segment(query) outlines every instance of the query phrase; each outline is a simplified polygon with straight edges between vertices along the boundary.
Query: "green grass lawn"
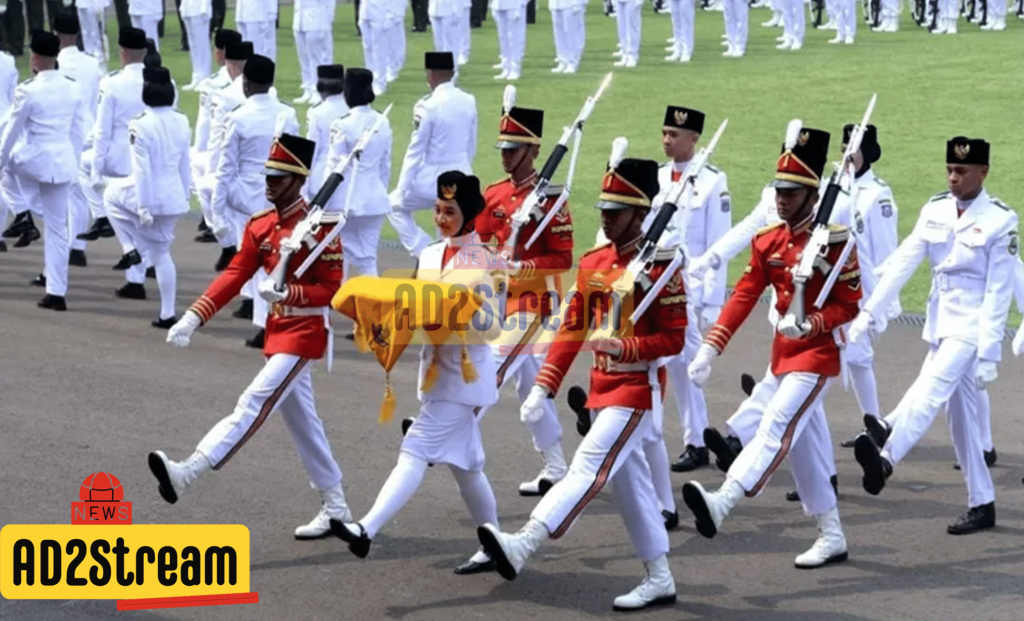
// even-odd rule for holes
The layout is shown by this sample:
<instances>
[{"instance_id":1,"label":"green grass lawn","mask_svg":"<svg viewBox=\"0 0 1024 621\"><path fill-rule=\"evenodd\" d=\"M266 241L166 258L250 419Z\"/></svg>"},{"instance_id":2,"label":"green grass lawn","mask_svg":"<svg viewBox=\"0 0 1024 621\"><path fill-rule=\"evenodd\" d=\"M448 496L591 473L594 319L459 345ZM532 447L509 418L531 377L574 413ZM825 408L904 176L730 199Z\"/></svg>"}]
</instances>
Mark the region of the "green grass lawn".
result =
<instances>
[{"instance_id":1,"label":"green grass lawn","mask_svg":"<svg viewBox=\"0 0 1024 621\"><path fill-rule=\"evenodd\" d=\"M945 140L957 134L986 138L993 143L990 191L1019 210L1024 203L1024 191L1011 167L1024 156L1024 126L1021 122L1024 22L1009 14L1006 32L984 32L961 21L959 35L930 35L904 14L901 33L874 34L859 21L856 45L828 45L834 32L809 29L801 52L778 51L773 46L781 30L759 26L771 13L763 9L750 12L750 41L744 59L721 57L722 13L697 11L695 52L689 65L664 62L664 48L671 29L670 16L653 14L649 5L645 7L640 65L633 69L616 68L614 80L588 123L574 187L578 253L591 246L599 219L593 207L613 138L625 135L630 141L629 156L661 159L660 128L666 103L698 108L708 114L706 139L724 117L729 123L713 161L728 173L736 222L751 210L772 173L787 122L793 118L832 132L832 156L838 159L842 125L859 119L872 92L879 96L872 122L878 126L883 155L875 170L892 185L899 208L901 236L911 231L921 204L944 188ZM611 67L617 39L614 20L603 16L600 2L590 0L586 54L578 75L550 74L554 52L550 15L542 1L536 25L529 26L523 77L517 83L520 105L545 109L547 143L552 144ZM490 19L473 32L471 62L461 71L460 85L476 96L481 120L475 171L486 184L502 177L499 154L493 148L504 82L493 79L498 46L494 22ZM395 131L393 179L397 176L411 130L411 107L428 91L421 68L423 52L432 49L432 35L408 33L408 62L398 81L375 103L380 109L393 102L391 122ZM278 43L277 87L284 101L298 96L299 72L291 30L291 6L282 6ZM355 36L351 4L341 4L335 22L335 60L347 66L362 66L361 40ZM188 53L178 52L178 23L170 13L163 45L165 62L180 86L190 80ZM904 292L904 307L909 311L921 311L930 285L926 269L922 268ZM194 120L198 96L182 92L179 106ZM742 256L731 264L733 281L741 271L745 260ZM116 23L110 22L111 39L116 41ZM300 106L299 119L304 124L306 106ZM421 223L429 222L428 213L421 213Z\"/></svg>"}]
</instances>

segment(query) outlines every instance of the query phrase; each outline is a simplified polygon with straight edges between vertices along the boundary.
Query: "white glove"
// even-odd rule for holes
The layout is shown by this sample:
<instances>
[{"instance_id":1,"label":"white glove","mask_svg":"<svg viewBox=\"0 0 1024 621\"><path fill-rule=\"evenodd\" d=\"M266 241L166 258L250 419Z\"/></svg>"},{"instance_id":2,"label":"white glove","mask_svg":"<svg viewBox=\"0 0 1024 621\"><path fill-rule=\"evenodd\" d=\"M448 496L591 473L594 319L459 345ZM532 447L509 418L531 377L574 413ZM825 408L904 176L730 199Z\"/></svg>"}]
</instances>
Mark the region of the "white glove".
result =
<instances>
[{"instance_id":1,"label":"white glove","mask_svg":"<svg viewBox=\"0 0 1024 621\"><path fill-rule=\"evenodd\" d=\"M210 225L214 235L219 238L226 236L230 232L230 228L225 218L223 218L215 214L212 214Z\"/></svg>"},{"instance_id":2,"label":"white glove","mask_svg":"<svg viewBox=\"0 0 1024 621\"><path fill-rule=\"evenodd\" d=\"M986 385L992 382L998 377L997 368L997 363L993 361L979 360L976 369L976 383L979 390L984 389Z\"/></svg>"},{"instance_id":3,"label":"white glove","mask_svg":"<svg viewBox=\"0 0 1024 621\"><path fill-rule=\"evenodd\" d=\"M720 263L720 259L713 252L707 252L702 255L691 262L687 270L688 275L695 281L703 281L705 273L709 270L714 268L715 264Z\"/></svg>"},{"instance_id":4,"label":"white glove","mask_svg":"<svg viewBox=\"0 0 1024 621\"><path fill-rule=\"evenodd\" d=\"M537 422L543 417L544 411L543 405L548 396L546 390L540 386L535 385L531 389L531 391L527 398L521 405L520 414L521 421L528 424Z\"/></svg>"},{"instance_id":5,"label":"white glove","mask_svg":"<svg viewBox=\"0 0 1024 621\"><path fill-rule=\"evenodd\" d=\"M147 208L140 205L138 209L138 214L140 221L141 226L147 227L153 224L154 220L152 215Z\"/></svg>"},{"instance_id":6,"label":"white glove","mask_svg":"<svg viewBox=\"0 0 1024 621\"><path fill-rule=\"evenodd\" d=\"M787 313L778 324L778 331L784 336L792 339L801 338L810 332L810 323L806 320L798 323L794 315Z\"/></svg>"},{"instance_id":7,"label":"white glove","mask_svg":"<svg viewBox=\"0 0 1024 621\"><path fill-rule=\"evenodd\" d=\"M274 280L271 278L266 278L258 284L258 292L261 298L269 304L272 304L283 301L288 295L288 291L286 286L284 291L280 291L276 290Z\"/></svg>"},{"instance_id":8,"label":"white glove","mask_svg":"<svg viewBox=\"0 0 1024 621\"><path fill-rule=\"evenodd\" d=\"M716 305L712 305L710 306L706 306L700 309L699 320L699 329L701 333L705 333L716 323L721 311L721 307Z\"/></svg>"},{"instance_id":9,"label":"white glove","mask_svg":"<svg viewBox=\"0 0 1024 621\"><path fill-rule=\"evenodd\" d=\"M718 354L717 350L705 343L700 346L691 363L688 368L688 374L692 382L699 387L703 387L711 373L711 363Z\"/></svg>"},{"instance_id":10,"label":"white glove","mask_svg":"<svg viewBox=\"0 0 1024 621\"><path fill-rule=\"evenodd\" d=\"M0 15L1 15L5 14L7 10L7 6L5 5L0 5ZM67 1L69 0L64 0Z\"/></svg>"},{"instance_id":11,"label":"white glove","mask_svg":"<svg viewBox=\"0 0 1024 621\"><path fill-rule=\"evenodd\" d=\"M188 310L183 317L169 329L166 341L178 347L187 347L190 343L190 338L195 330L201 325L201 318L194 311Z\"/></svg>"},{"instance_id":12,"label":"white glove","mask_svg":"<svg viewBox=\"0 0 1024 621\"><path fill-rule=\"evenodd\" d=\"M1024 323L1022 323L1021 327L1018 328L1012 344L1012 351L1015 356L1020 356L1024 351Z\"/></svg>"},{"instance_id":13,"label":"white glove","mask_svg":"<svg viewBox=\"0 0 1024 621\"><path fill-rule=\"evenodd\" d=\"M848 331L848 335L851 342L857 342L868 334L873 322L873 318L871 314L862 309L851 323Z\"/></svg>"}]
</instances>

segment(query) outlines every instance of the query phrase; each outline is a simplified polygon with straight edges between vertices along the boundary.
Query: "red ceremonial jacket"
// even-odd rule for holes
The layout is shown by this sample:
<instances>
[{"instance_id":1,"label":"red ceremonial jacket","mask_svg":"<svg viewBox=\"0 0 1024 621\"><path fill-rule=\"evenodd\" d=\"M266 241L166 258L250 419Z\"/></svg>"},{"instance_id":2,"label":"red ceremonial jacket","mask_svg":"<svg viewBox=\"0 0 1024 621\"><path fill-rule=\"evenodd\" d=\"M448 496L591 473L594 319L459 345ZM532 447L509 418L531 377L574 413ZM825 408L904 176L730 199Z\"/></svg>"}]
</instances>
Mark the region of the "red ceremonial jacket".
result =
<instances>
[{"instance_id":1,"label":"red ceremonial jacket","mask_svg":"<svg viewBox=\"0 0 1024 621\"><path fill-rule=\"evenodd\" d=\"M286 281L288 294L284 301L272 305L266 323L264 354L268 356L279 353L289 354L317 360L325 355L328 339L325 314L312 314L313 309L329 310L330 301L341 285L343 256L340 242L337 237L300 278L295 278L293 272L308 256L310 250L304 246L292 257ZM261 267L269 274L277 266L281 243L291 235L293 229L306 215L307 203L301 198L297 203L281 212L273 208L256 214L250 218L244 231L241 248L229 265L210 285L189 309L197 313L205 324L236 295ZM328 225L321 228L318 238L322 239L332 227ZM309 313L296 316L296 312Z\"/></svg>"},{"instance_id":2,"label":"red ceremonial jacket","mask_svg":"<svg viewBox=\"0 0 1024 621\"><path fill-rule=\"evenodd\" d=\"M539 223L531 219L519 233L515 255L522 263L521 269L510 277L506 317L522 311L539 312L542 317L551 315L563 296L561 274L571 269L573 261L573 225L567 202L529 250L524 249L526 243L536 230ZM475 229L485 243L493 239L503 248L509 240L512 230L512 216L535 187L537 179L535 174L522 184L516 185L510 177L487 187L484 194L485 209L475 220ZM544 206L545 214L552 208L557 199L557 192L550 196ZM555 291L558 297L552 301L551 294L544 300L544 294ZM508 261L512 259L511 249L506 249Z\"/></svg>"},{"instance_id":3,"label":"red ceremonial jacket","mask_svg":"<svg viewBox=\"0 0 1024 621\"><path fill-rule=\"evenodd\" d=\"M789 339L776 330L771 353L771 371L776 376L791 372L805 372L837 377L840 372L840 353L833 330L853 320L858 312L858 301L861 297L860 272L855 247L845 264L837 267L841 272L822 308L815 311L813 305L827 278L816 268L804 291L804 307L812 328L809 334L797 339ZM761 230L753 240L750 262L731 296L727 301L716 324L709 332L705 341L722 353L731 338L753 309L768 285L774 287L778 298L776 308L781 318L788 311L794 292L792 273L810 239L810 222L792 231L784 221ZM850 231L844 227L833 227L826 260L834 266L838 260Z\"/></svg>"},{"instance_id":4,"label":"red ceremonial jacket","mask_svg":"<svg viewBox=\"0 0 1024 621\"><path fill-rule=\"evenodd\" d=\"M682 270L679 270L659 293L657 298L640 318L631 335L623 338L623 352L617 359L603 353L595 353L590 376L590 390L586 407L593 409L611 406L645 409L652 409L652 388L648 371L638 367L647 367L659 358L679 354L684 346L687 315ZM569 307L535 382L555 395L577 355L582 349L591 349L584 341L595 327L610 325L611 286L622 274L636 251L635 247L620 256L614 245L608 244L591 250L580 259L575 292L571 295ZM667 267L669 261L656 261L650 273L651 282L656 281ZM635 302L626 299L622 304L622 323L627 322ZM665 371L662 366L657 372L664 397ZM636 287L630 297L638 301L641 289Z\"/></svg>"}]
</instances>

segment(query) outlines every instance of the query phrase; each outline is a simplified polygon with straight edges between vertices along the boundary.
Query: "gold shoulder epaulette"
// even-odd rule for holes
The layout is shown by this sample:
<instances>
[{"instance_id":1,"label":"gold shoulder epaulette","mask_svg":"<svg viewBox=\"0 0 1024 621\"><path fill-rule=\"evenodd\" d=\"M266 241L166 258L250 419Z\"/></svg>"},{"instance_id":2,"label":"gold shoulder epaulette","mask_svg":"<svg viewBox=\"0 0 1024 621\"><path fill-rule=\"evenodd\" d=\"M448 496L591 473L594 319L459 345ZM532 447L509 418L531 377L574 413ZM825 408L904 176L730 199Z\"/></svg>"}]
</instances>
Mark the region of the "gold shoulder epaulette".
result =
<instances>
[{"instance_id":1,"label":"gold shoulder epaulette","mask_svg":"<svg viewBox=\"0 0 1024 621\"><path fill-rule=\"evenodd\" d=\"M829 243L839 243L844 242L849 238L850 232L849 228L843 225L831 224L828 226L830 232L829 239Z\"/></svg>"},{"instance_id":2,"label":"gold shoulder epaulette","mask_svg":"<svg viewBox=\"0 0 1024 621\"><path fill-rule=\"evenodd\" d=\"M484 192L492 188L497 187L509 181L511 177L504 178L489 184L484 188Z\"/></svg>"},{"instance_id":3,"label":"gold shoulder epaulette","mask_svg":"<svg viewBox=\"0 0 1024 621\"><path fill-rule=\"evenodd\" d=\"M608 247L612 245L610 241L603 244L597 245L584 252L581 256L581 260L584 257L594 253Z\"/></svg>"},{"instance_id":4,"label":"gold shoulder epaulette","mask_svg":"<svg viewBox=\"0 0 1024 621\"><path fill-rule=\"evenodd\" d=\"M273 207L260 211L254 214L250 217L250 221L254 221L266 216L276 211L277 210Z\"/></svg>"},{"instance_id":5,"label":"gold shoulder epaulette","mask_svg":"<svg viewBox=\"0 0 1024 621\"><path fill-rule=\"evenodd\" d=\"M755 237L761 236L762 235L783 225L784 223L783 221L779 221L779 222L763 227L756 232Z\"/></svg>"}]
</instances>

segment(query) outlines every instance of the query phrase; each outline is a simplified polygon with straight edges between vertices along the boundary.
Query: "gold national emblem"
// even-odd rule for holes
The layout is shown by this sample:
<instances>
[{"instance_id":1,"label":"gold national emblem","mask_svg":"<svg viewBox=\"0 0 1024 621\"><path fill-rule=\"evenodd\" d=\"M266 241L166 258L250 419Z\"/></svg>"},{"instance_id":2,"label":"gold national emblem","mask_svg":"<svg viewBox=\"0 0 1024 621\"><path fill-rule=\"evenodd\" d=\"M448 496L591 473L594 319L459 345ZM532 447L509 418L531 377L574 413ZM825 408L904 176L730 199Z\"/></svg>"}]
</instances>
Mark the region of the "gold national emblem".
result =
<instances>
[{"instance_id":1,"label":"gold national emblem","mask_svg":"<svg viewBox=\"0 0 1024 621\"><path fill-rule=\"evenodd\" d=\"M443 185L441 189L443 198L446 200L453 200L456 196L456 185Z\"/></svg>"},{"instance_id":2,"label":"gold national emblem","mask_svg":"<svg viewBox=\"0 0 1024 621\"><path fill-rule=\"evenodd\" d=\"M687 112L680 110L674 111L674 117L677 125L681 126L685 124L687 120L688 116Z\"/></svg>"},{"instance_id":3,"label":"gold national emblem","mask_svg":"<svg viewBox=\"0 0 1024 621\"><path fill-rule=\"evenodd\" d=\"M970 152L970 148L969 144L958 144L954 146L954 153L958 160L965 160Z\"/></svg>"},{"instance_id":4,"label":"gold national emblem","mask_svg":"<svg viewBox=\"0 0 1024 621\"><path fill-rule=\"evenodd\" d=\"M809 139L809 132L803 130L799 136L798 141L799 146L805 146Z\"/></svg>"}]
</instances>

